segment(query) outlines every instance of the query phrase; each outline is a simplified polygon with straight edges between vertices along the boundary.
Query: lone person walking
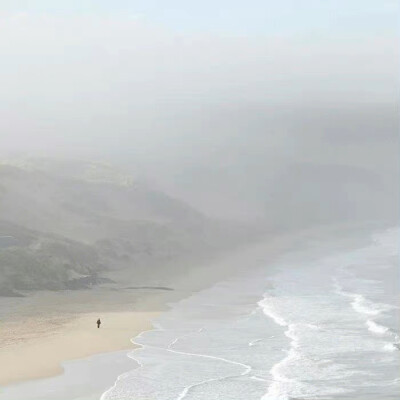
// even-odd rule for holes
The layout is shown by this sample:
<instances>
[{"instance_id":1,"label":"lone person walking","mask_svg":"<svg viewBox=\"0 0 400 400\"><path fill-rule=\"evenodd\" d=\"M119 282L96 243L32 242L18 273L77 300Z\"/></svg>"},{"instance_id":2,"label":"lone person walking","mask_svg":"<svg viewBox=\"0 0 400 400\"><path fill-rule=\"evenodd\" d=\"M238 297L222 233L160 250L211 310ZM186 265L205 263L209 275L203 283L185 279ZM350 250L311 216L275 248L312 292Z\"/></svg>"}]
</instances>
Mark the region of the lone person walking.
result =
<instances>
[{"instance_id":1,"label":"lone person walking","mask_svg":"<svg viewBox=\"0 0 400 400\"><path fill-rule=\"evenodd\" d=\"M100 318L99 318L96 323L97 323L97 328L100 328L101 322Z\"/></svg>"}]
</instances>

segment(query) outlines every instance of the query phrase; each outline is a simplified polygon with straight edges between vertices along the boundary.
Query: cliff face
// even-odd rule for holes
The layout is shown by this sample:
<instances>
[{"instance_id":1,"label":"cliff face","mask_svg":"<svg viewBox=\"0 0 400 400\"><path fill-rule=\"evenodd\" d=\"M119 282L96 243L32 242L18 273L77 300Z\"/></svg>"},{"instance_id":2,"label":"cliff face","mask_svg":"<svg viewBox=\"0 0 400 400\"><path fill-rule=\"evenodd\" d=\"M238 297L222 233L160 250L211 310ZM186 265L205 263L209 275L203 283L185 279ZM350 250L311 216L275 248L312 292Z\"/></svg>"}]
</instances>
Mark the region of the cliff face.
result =
<instances>
[{"instance_id":1,"label":"cliff face","mask_svg":"<svg viewBox=\"0 0 400 400\"><path fill-rule=\"evenodd\" d=\"M208 219L184 203L120 175L113 174L111 169L103 165L98 168L94 163L71 164L65 163L51 168L51 164L31 166L0 165L0 294L12 294L13 290L38 289L60 289L86 287L105 281L100 275L105 271L120 269L131 269L133 274L143 268L161 268L172 261L191 257L213 251L237 239L236 232L227 230L218 223Z\"/></svg>"}]
</instances>

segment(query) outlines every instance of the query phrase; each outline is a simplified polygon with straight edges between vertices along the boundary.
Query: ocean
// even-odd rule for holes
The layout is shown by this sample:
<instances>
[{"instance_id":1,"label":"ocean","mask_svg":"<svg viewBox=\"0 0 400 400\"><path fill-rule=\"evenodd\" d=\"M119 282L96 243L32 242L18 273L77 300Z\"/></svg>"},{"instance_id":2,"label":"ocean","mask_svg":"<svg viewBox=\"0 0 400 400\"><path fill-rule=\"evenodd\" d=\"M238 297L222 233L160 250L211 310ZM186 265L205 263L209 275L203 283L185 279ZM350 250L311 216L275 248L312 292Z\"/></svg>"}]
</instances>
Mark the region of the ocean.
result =
<instances>
[{"instance_id":1,"label":"ocean","mask_svg":"<svg viewBox=\"0 0 400 400\"><path fill-rule=\"evenodd\" d=\"M310 243L301 250L255 269L249 268L247 273L217 284L173 305L154 322L155 329L141 334L131 341L141 346L128 354L138 363L138 367L119 376L114 385L101 395L101 400L201 400L227 400L356 399L387 400L400 398L399 305L399 233L396 228L373 234L369 243L357 248L339 247L323 248L317 243Z\"/></svg>"}]
</instances>

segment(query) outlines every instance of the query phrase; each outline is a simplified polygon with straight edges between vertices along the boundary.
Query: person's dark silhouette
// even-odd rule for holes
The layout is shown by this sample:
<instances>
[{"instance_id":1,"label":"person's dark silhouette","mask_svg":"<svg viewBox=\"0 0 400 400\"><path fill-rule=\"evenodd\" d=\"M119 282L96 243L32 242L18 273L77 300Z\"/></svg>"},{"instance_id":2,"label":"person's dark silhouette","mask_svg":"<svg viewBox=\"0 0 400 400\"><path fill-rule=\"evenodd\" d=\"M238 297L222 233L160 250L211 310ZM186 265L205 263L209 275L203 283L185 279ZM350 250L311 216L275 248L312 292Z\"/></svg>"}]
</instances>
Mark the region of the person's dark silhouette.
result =
<instances>
[{"instance_id":1,"label":"person's dark silhouette","mask_svg":"<svg viewBox=\"0 0 400 400\"><path fill-rule=\"evenodd\" d=\"M101 322L100 318L99 318L96 323L97 323L97 328L100 328Z\"/></svg>"}]
</instances>

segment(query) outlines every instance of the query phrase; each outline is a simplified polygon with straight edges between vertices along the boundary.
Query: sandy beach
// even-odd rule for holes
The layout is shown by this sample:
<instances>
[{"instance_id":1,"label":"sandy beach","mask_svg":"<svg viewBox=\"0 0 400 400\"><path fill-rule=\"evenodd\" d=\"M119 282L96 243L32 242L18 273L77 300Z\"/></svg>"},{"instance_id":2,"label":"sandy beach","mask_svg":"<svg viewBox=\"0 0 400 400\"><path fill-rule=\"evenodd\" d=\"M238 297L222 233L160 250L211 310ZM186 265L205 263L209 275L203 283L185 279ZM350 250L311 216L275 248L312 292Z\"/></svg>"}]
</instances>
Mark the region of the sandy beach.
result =
<instances>
[{"instance_id":1,"label":"sandy beach","mask_svg":"<svg viewBox=\"0 0 400 400\"><path fill-rule=\"evenodd\" d=\"M95 354L133 348L130 338L145 330L151 329L151 319L156 316L157 312L109 312L101 314L103 322L99 330L95 323L99 314L84 314L66 321L60 325L60 321L50 319L39 321L34 318L23 322L6 325L2 327L2 340L10 344L0 348L0 364L8 367L1 369L0 380L0 385L5 385L20 381L41 378L56 375L62 373L61 362L68 360L82 358ZM57 326L51 330L52 323Z\"/></svg>"},{"instance_id":2,"label":"sandy beach","mask_svg":"<svg viewBox=\"0 0 400 400\"><path fill-rule=\"evenodd\" d=\"M128 287L117 289L113 287L101 287L83 291L69 291L32 293L29 298L3 299L1 303L3 317L0 326L0 364L8 367L0 369L0 385L10 387L15 383L59 375L63 372L62 362L79 359L97 354L114 352L135 347L130 340L141 332L152 328L151 321L172 303L189 296L196 291L209 287L225 278L269 262L279 255L296 248L309 241L319 241L322 236L329 236L333 233L330 228L322 232L318 229L298 233L268 238L260 242L237 249L227 255L221 256L194 268L187 268L186 272L171 276L166 272L156 277L158 284L163 283L166 287L146 286L142 288ZM96 320L100 317L103 323L99 330L96 326ZM144 286L156 283L144 280Z\"/></svg>"},{"instance_id":3,"label":"sandy beach","mask_svg":"<svg viewBox=\"0 0 400 400\"><path fill-rule=\"evenodd\" d=\"M101 287L88 290L28 293L26 298L2 298L0 304L2 317L0 323L0 364L9 366L0 370L0 386L6 386L21 382L58 375L64 371L61 365L64 361L84 358L92 355L134 348L130 340L141 332L152 328L151 320L161 312L168 308L168 304L189 296L193 292L211 286L218 281L254 265L278 253L290 243L286 238L275 238L239 248L231 253L189 268L185 265L179 266L179 274L170 275L168 271L160 272L153 278L141 277L141 282L144 288L131 287L125 280L123 289L124 274L116 285L121 287ZM100 317L102 321L101 329L97 329L96 321ZM173 289L157 288L161 283Z\"/></svg>"}]
</instances>

